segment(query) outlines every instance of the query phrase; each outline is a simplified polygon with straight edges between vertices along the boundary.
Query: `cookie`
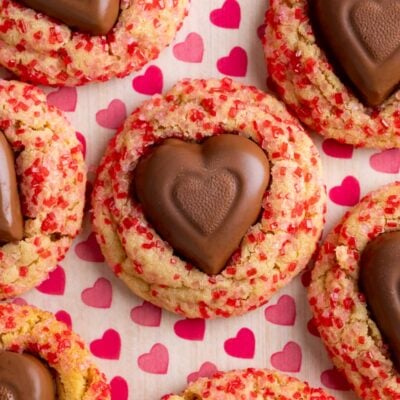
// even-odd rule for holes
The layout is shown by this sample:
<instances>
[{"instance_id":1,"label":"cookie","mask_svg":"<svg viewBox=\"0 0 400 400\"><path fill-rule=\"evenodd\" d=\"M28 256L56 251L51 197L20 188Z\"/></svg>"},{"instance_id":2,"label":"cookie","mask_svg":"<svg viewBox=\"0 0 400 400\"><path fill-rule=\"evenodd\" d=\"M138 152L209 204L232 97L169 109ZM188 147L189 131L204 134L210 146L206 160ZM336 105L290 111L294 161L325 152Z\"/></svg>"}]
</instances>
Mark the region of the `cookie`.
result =
<instances>
[{"instance_id":1,"label":"cookie","mask_svg":"<svg viewBox=\"0 0 400 400\"><path fill-rule=\"evenodd\" d=\"M64 256L81 227L85 194L86 172L81 147L74 130L61 113L54 107L47 104L45 94L37 88L18 82L0 80L0 134L15 156L15 162L9 162L8 166L17 179L18 188L5 185L9 180L4 163L0 174L2 203L7 199L16 208L16 200L20 200L20 206L22 235L13 233L18 217L14 215L11 226L7 225L5 215L0 215L0 299L8 298L25 292L43 281ZM5 236L4 228L15 235L10 237ZM18 215L18 209L13 212Z\"/></svg>"},{"instance_id":2,"label":"cookie","mask_svg":"<svg viewBox=\"0 0 400 400\"><path fill-rule=\"evenodd\" d=\"M115 273L139 296L159 306L188 317L215 318L241 314L260 306L304 268L314 251L322 230L326 196L322 182L320 157L315 147L300 125L277 100L253 87L244 86L227 78L221 80L184 80L163 96L158 95L134 111L110 143L99 168L92 199L94 229L103 254ZM143 208L135 195L132 180L137 164L157 146L172 138L191 144L204 143L212 137L225 134L238 135L258 145L267 156L270 167L270 182L263 196L260 217L247 230L222 271L214 275L207 274L177 254L172 246L162 238L143 213ZM198 196L195 189L191 194L195 202ZM213 183L202 180L203 187Z\"/></svg>"},{"instance_id":3,"label":"cookie","mask_svg":"<svg viewBox=\"0 0 400 400\"><path fill-rule=\"evenodd\" d=\"M110 399L110 389L104 376L93 363L88 349L80 337L69 329L64 323L57 321L54 315L31 306L21 306L13 304L4 303L0 305L0 390L19 391L25 389L19 386L24 380L23 374L24 368L18 378L9 373L5 373L1 363L6 363L8 370L11 360L14 366L13 370L17 371L24 364L30 367L36 375L42 375L40 382L43 386L51 384L47 381L46 370L48 370L55 383L56 398L62 400L103 400ZM35 359L20 360L8 352L27 354L35 357ZM43 393L54 392L54 388L42 389ZM40 360L42 365L35 365ZM24 384L29 385L29 381Z\"/></svg>"},{"instance_id":4,"label":"cookie","mask_svg":"<svg viewBox=\"0 0 400 400\"><path fill-rule=\"evenodd\" d=\"M103 29L103 20L96 22L104 9L93 6L94 0L85 2L74 0L58 2L52 6L41 0L29 0L25 2L41 11L36 11L15 0L0 0L0 64L12 71L22 80L44 85L73 86L99 81L106 81L113 77L123 77L134 71L138 70L148 62L158 57L161 50L171 43L187 12L190 0L161 0L151 1L123 0L119 2L118 19L111 31L104 35L85 33L84 27L94 23L95 33ZM60 18L54 19L42 13L44 6L48 14ZM61 19L65 20L70 26L66 25ZM117 0L106 0L111 3ZM104 2L99 7L104 7Z\"/></svg>"},{"instance_id":5,"label":"cookie","mask_svg":"<svg viewBox=\"0 0 400 400\"><path fill-rule=\"evenodd\" d=\"M300 120L311 129L326 137L357 146L387 149L400 146L400 100L398 68L400 38L397 21L400 15L400 3L396 0L385 0L378 3L370 1L358 2L351 0L342 1L337 8L332 3L318 0L273 0L266 14L266 32L264 40L265 57L272 87Z\"/></svg>"},{"instance_id":6,"label":"cookie","mask_svg":"<svg viewBox=\"0 0 400 400\"><path fill-rule=\"evenodd\" d=\"M309 288L309 301L313 311L316 325L335 365L343 371L356 392L362 399L375 400L395 399L400 398L400 376L395 367L396 361L396 337L389 337L382 317L396 321L398 288L395 276L390 273L390 264L385 262L383 271L379 260L384 256L386 260L393 254L392 263L398 268L398 241L394 254L391 236L400 230L400 181L370 193L345 215L343 219L327 237L321 248L312 276L312 282ZM392 284L392 308L378 308L383 304L388 305L386 296L390 293L384 294ZM367 288L369 279L373 279L376 287L375 292L370 292ZM367 274L367 279L362 278L363 272ZM371 267L379 269L375 273ZM377 297L377 293L382 292L381 296ZM362 271L368 268L368 272Z\"/></svg>"},{"instance_id":7,"label":"cookie","mask_svg":"<svg viewBox=\"0 0 400 400\"><path fill-rule=\"evenodd\" d=\"M190 384L186 390L180 395L170 395L164 396L162 400L199 400L204 399L215 400L220 399L229 400L258 398L312 400L334 400L334 397L328 394L321 389L311 387L306 383L295 378L284 375L273 370L249 369L233 371L225 373L218 372L212 378L201 378Z\"/></svg>"}]
</instances>

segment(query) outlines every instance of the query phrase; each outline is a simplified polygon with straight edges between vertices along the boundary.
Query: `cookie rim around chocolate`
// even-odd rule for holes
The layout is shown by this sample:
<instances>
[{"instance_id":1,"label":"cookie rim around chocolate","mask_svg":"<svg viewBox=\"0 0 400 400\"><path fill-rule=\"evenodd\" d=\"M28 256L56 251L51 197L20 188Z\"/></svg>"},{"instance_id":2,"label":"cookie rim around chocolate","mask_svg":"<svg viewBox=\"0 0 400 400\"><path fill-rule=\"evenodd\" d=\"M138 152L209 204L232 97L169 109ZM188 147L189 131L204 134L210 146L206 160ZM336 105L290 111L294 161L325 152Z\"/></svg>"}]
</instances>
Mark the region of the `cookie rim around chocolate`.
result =
<instances>
[{"instance_id":1,"label":"cookie rim around chocolate","mask_svg":"<svg viewBox=\"0 0 400 400\"><path fill-rule=\"evenodd\" d=\"M368 242L385 232L400 230L400 180L368 193L355 207L346 213L338 225L331 231L323 242L312 274L311 283L308 289L308 298L314 317L315 324L333 362L339 370L343 371L356 393L364 400L393 399L400 396L400 372L396 371L388 349L376 324L371 318L365 298L358 285L360 255ZM356 328L360 335L356 335Z\"/></svg>"},{"instance_id":2,"label":"cookie rim around chocolate","mask_svg":"<svg viewBox=\"0 0 400 400\"><path fill-rule=\"evenodd\" d=\"M226 78L220 80L182 80L163 96L159 95L144 103L128 117L124 125L110 142L99 168L92 196L93 226L98 241L106 260L113 270L137 295L154 304L190 318L212 318L243 314L260 306L304 268L314 252L322 230L326 200L325 189L322 182L321 163L317 149L299 124L276 99L253 87L240 84ZM221 132L237 134L238 130L264 148L272 165L272 181L268 193L268 199L263 202L264 217L249 229L231 263L218 275L211 277L193 268L187 268L186 262L175 256L168 244L162 241L145 219L138 205L126 199L129 193L129 175L138 159L148 147L164 138L175 137L198 141ZM290 190L284 186L284 178L293 183ZM263 121L264 127L259 126L252 120ZM269 246L269 255L265 254L263 246ZM270 205L279 204L278 211ZM260 264L264 267L260 272L257 268ZM284 253L291 250L291 257Z\"/></svg>"}]
</instances>

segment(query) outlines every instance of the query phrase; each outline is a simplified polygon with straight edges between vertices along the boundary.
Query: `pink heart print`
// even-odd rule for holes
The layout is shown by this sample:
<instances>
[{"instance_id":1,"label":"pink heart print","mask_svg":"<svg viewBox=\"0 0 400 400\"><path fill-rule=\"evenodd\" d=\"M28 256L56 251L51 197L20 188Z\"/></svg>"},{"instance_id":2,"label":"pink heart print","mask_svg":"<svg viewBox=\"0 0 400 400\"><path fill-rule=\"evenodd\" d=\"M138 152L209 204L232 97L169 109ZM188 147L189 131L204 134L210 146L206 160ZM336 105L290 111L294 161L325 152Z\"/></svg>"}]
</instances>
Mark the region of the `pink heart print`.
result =
<instances>
[{"instance_id":1,"label":"pink heart print","mask_svg":"<svg viewBox=\"0 0 400 400\"><path fill-rule=\"evenodd\" d=\"M119 99L115 99L111 101L106 109L99 110L96 114L96 120L99 125L105 128L112 129L117 129L122 125L125 120L127 116L127 112L125 103Z\"/></svg>"},{"instance_id":2,"label":"pink heart print","mask_svg":"<svg viewBox=\"0 0 400 400\"><path fill-rule=\"evenodd\" d=\"M296 305L294 300L292 296L286 295L282 295L279 299L276 305L271 305L265 309L265 316L266 320L272 323L277 325L288 326L293 326L295 322L296 316Z\"/></svg>"},{"instance_id":3,"label":"pink heart print","mask_svg":"<svg viewBox=\"0 0 400 400\"><path fill-rule=\"evenodd\" d=\"M90 262L104 262L104 257L102 254L94 233L90 233L86 240L82 241L75 246L75 252L78 257L82 260Z\"/></svg>"},{"instance_id":4,"label":"pink heart print","mask_svg":"<svg viewBox=\"0 0 400 400\"><path fill-rule=\"evenodd\" d=\"M355 177L351 176L347 176L342 181L341 185L334 187L330 190L329 195L330 199L335 203L339 205L346 206L350 207L355 205L359 202L360 198L360 188L359 181Z\"/></svg>"},{"instance_id":5,"label":"pink heart print","mask_svg":"<svg viewBox=\"0 0 400 400\"><path fill-rule=\"evenodd\" d=\"M236 337L225 340L224 346L225 352L232 357L248 359L253 359L255 352L255 336L252 330L246 328L242 328L237 333Z\"/></svg>"},{"instance_id":6,"label":"pink heart print","mask_svg":"<svg viewBox=\"0 0 400 400\"><path fill-rule=\"evenodd\" d=\"M163 344L157 343L151 349L149 353L146 353L139 356L137 361L139 368L145 372L153 374L167 374L168 370L169 362L169 354L167 348Z\"/></svg>"},{"instance_id":7,"label":"pink heart print","mask_svg":"<svg viewBox=\"0 0 400 400\"><path fill-rule=\"evenodd\" d=\"M333 139L327 139L323 141L322 147L323 151L329 156L337 158L345 159L349 159L352 158L354 148L350 145L342 143L340 143L337 141Z\"/></svg>"},{"instance_id":8,"label":"pink heart print","mask_svg":"<svg viewBox=\"0 0 400 400\"><path fill-rule=\"evenodd\" d=\"M161 323L162 310L158 307L146 301L144 301L142 305L135 307L131 310L131 314L130 314L132 321L139 325L143 326L152 327L159 327Z\"/></svg>"},{"instance_id":9,"label":"pink heart print","mask_svg":"<svg viewBox=\"0 0 400 400\"><path fill-rule=\"evenodd\" d=\"M28 303L25 299L17 297L12 300L12 303L15 304L23 306L28 304Z\"/></svg>"},{"instance_id":10,"label":"pink heart print","mask_svg":"<svg viewBox=\"0 0 400 400\"><path fill-rule=\"evenodd\" d=\"M63 87L51 92L47 96L47 100L48 104L52 105L65 112L73 112L76 110L77 100L78 96L76 88L72 87Z\"/></svg>"},{"instance_id":11,"label":"pink heart print","mask_svg":"<svg viewBox=\"0 0 400 400\"><path fill-rule=\"evenodd\" d=\"M129 391L128 386L128 385L125 379L119 376L115 376L110 382L111 392L111 400L128 400Z\"/></svg>"},{"instance_id":12,"label":"pink heart print","mask_svg":"<svg viewBox=\"0 0 400 400\"><path fill-rule=\"evenodd\" d=\"M240 25L241 19L241 9L239 3L235 0L225 0L221 8L213 10L210 14L210 21L215 25L222 28L231 29L238 29Z\"/></svg>"},{"instance_id":13,"label":"pink heart print","mask_svg":"<svg viewBox=\"0 0 400 400\"><path fill-rule=\"evenodd\" d=\"M237 77L242 77L246 76L247 72L248 59L246 51L242 47L237 46L230 51L229 55L221 58L217 62L217 68L220 73L230 76Z\"/></svg>"},{"instance_id":14,"label":"pink heart print","mask_svg":"<svg viewBox=\"0 0 400 400\"><path fill-rule=\"evenodd\" d=\"M112 286L109 280L105 278L100 278L96 280L93 286L82 291L81 296L83 303L89 306L96 308L102 308L106 309L111 307L112 299Z\"/></svg>"},{"instance_id":15,"label":"pink heart print","mask_svg":"<svg viewBox=\"0 0 400 400\"><path fill-rule=\"evenodd\" d=\"M63 310L61 310L55 313L55 315L56 319L61 322L65 323L69 328L72 328L72 319L69 313Z\"/></svg>"},{"instance_id":16,"label":"pink heart print","mask_svg":"<svg viewBox=\"0 0 400 400\"><path fill-rule=\"evenodd\" d=\"M201 366L199 370L188 375L187 378L187 383L189 383L193 382L202 377L206 377L209 378L213 376L214 374L218 372L216 365L210 362L204 362Z\"/></svg>"},{"instance_id":17,"label":"pink heart print","mask_svg":"<svg viewBox=\"0 0 400 400\"><path fill-rule=\"evenodd\" d=\"M174 330L175 334L179 337L187 340L198 341L202 341L204 338L206 327L206 323L204 319L197 318L195 319L186 319L177 321L174 326Z\"/></svg>"},{"instance_id":18,"label":"pink heart print","mask_svg":"<svg viewBox=\"0 0 400 400\"><path fill-rule=\"evenodd\" d=\"M343 391L347 391L351 389L351 386L347 381L343 374L335 368L334 368L323 371L321 374L321 383L326 387L330 389Z\"/></svg>"},{"instance_id":19,"label":"pink heart print","mask_svg":"<svg viewBox=\"0 0 400 400\"><path fill-rule=\"evenodd\" d=\"M314 318L312 318L308 321L307 325L307 329L310 334L317 337L320 337L320 335L315 322Z\"/></svg>"},{"instance_id":20,"label":"pink heart print","mask_svg":"<svg viewBox=\"0 0 400 400\"><path fill-rule=\"evenodd\" d=\"M121 344L121 339L119 333L113 329L107 329L104 333L101 339L97 339L91 342L90 349L93 355L99 358L111 360L117 360L120 358Z\"/></svg>"},{"instance_id":21,"label":"pink heart print","mask_svg":"<svg viewBox=\"0 0 400 400\"><path fill-rule=\"evenodd\" d=\"M42 293L50 295L63 295L65 290L66 278L64 269L59 265L58 265L55 270L49 273L48 278L35 288Z\"/></svg>"},{"instance_id":22,"label":"pink heart print","mask_svg":"<svg viewBox=\"0 0 400 400\"><path fill-rule=\"evenodd\" d=\"M78 132L76 132L76 136L79 142L80 142L82 153L84 158L86 158L86 151L87 147L86 143L86 139L82 133Z\"/></svg>"},{"instance_id":23,"label":"pink heart print","mask_svg":"<svg viewBox=\"0 0 400 400\"><path fill-rule=\"evenodd\" d=\"M203 59L204 51L204 45L202 37L198 34L193 32L188 34L184 42L176 44L173 48L173 54L178 60L183 61L189 63L201 63Z\"/></svg>"},{"instance_id":24,"label":"pink heart print","mask_svg":"<svg viewBox=\"0 0 400 400\"><path fill-rule=\"evenodd\" d=\"M285 372L299 372L301 368L302 360L302 352L300 347L297 343L293 342L288 342L284 347L282 351L273 353L270 359L271 365L276 369Z\"/></svg>"},{"instance_id":25,"label":"pink heart print","mask_svg":"<svg viewBox=\"0 0 400 400\"><path fill-rule=\"evenodd\" d=\"M144 74L137 77L133 79L132 84L134 90L139 93L147 95L153 95L162 93L163 87L163 74L160 68L156 66L151 66L146 69Z\"/></svg>"},{"instance_id":26,"label":"pink heart print","mask_svg":"<svg viewBox=\"0 0 400 400\"><path fill-rule=\"evenodd\" d=\"M383 173L394 174L398 174L400 171L400 149L392 149L384 151L374 154L370 157L370 165L375 171Z\"/></svg>"}]
</instances>

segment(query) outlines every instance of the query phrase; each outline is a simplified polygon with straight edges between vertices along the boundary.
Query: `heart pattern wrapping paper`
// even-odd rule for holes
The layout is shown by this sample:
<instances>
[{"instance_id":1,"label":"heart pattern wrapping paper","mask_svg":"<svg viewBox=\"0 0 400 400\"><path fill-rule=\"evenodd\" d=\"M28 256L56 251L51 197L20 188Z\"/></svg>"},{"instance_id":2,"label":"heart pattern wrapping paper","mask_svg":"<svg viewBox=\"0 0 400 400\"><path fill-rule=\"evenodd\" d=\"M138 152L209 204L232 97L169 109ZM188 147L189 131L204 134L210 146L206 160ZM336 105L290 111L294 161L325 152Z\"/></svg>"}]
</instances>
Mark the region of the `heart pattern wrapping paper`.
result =
<instances>
[{"instance_id":1,"label":"heart pattern wrapping paper","mask_svg":"<svg viewBox=\"0 0 400 400\"><path fill-rule=\"evenodd\" d=\"M218 371L250 367L266 367L278 370L308 381L314 386L323 386L340 400L356 400L355 396L349 389L349 385L333 367L319 338L307 303L305 287L309 282L309 273L305 272L277 294L264 307L240 317L223 320L188 320L162 310L136 297L115 277L105 263L90 227L90 219L87 213L82 232L64 260L41 285L14 302L32 304L54 312L58 319L73 327L87 342L95 360L106 374L111 383L113 400L158 399L167 393L180 392L190 382L201 376L209 376ZM74 126L85 151L89 181L93 182L95 171L108 141L129 114L150 96L167 90L177 81L185 77L221 77L225 75L266 91L266 76L263 51L260 40L264 15L268 5L265 0L192 0L190 13L173 44L156 60L139 72L124 79L77 88L43 88L48 94L48 101L63 110ZM400 149L383 151L357 149L312 135L321 153L329 201L325 232L329 231L349 207L353 206L367 192L399 178L400 164Z\"/></svg>"}]
</instances>

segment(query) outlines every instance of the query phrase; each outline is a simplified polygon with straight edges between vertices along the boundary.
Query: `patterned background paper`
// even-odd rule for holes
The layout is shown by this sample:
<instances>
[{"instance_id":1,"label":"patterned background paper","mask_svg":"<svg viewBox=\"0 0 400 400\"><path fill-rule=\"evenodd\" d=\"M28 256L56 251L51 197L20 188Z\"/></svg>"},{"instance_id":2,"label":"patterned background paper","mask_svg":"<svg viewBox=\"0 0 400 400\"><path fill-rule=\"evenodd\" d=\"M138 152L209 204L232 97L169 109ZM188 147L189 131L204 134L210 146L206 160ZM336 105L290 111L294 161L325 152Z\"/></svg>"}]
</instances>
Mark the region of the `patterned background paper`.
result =
<instances>
[{"instance_id":1,"label":"patterned background paper","mask_svg":"<svg viewBox=\"0 0 400 400\"><path fill-rule=\"evenodd\" d=\"M183 390L187 383L199 376L207 376L218 370L252 367L274 368L328 389L339 399L348 400L355 399L346 382L333 368L313 326L305 292L309 274L305 273L280 292L265 306L244 316L227 320L187 320L156 308L131 294L121 282L114 277L105 263L92 234L88 215L86 216L83 231L65 259L44 283L17 301L30 303L55 312L57 317L73 327L87 342L97 362L111 380L113 400L126 400L159 399L162 395ZM48 94L48 101L62 109L76 128L78 136L85 145L89 179L93 182L94 172L107 143L128 114L151 95L168 89L178 80L185 77L220 77L226 75L266 90L266 77L262 48L259 38L262 31L263 17L268 5L266 0L192 0L190 13L175 41L158 59L138 73L121 80L79 88L45 89ZM329 199L326 232L335 224L343 213L369 191L399 178L400 162L400 148L383 152L356 149L314 136L313 138L321 151Z\"/></svg>"}]
</instances>

